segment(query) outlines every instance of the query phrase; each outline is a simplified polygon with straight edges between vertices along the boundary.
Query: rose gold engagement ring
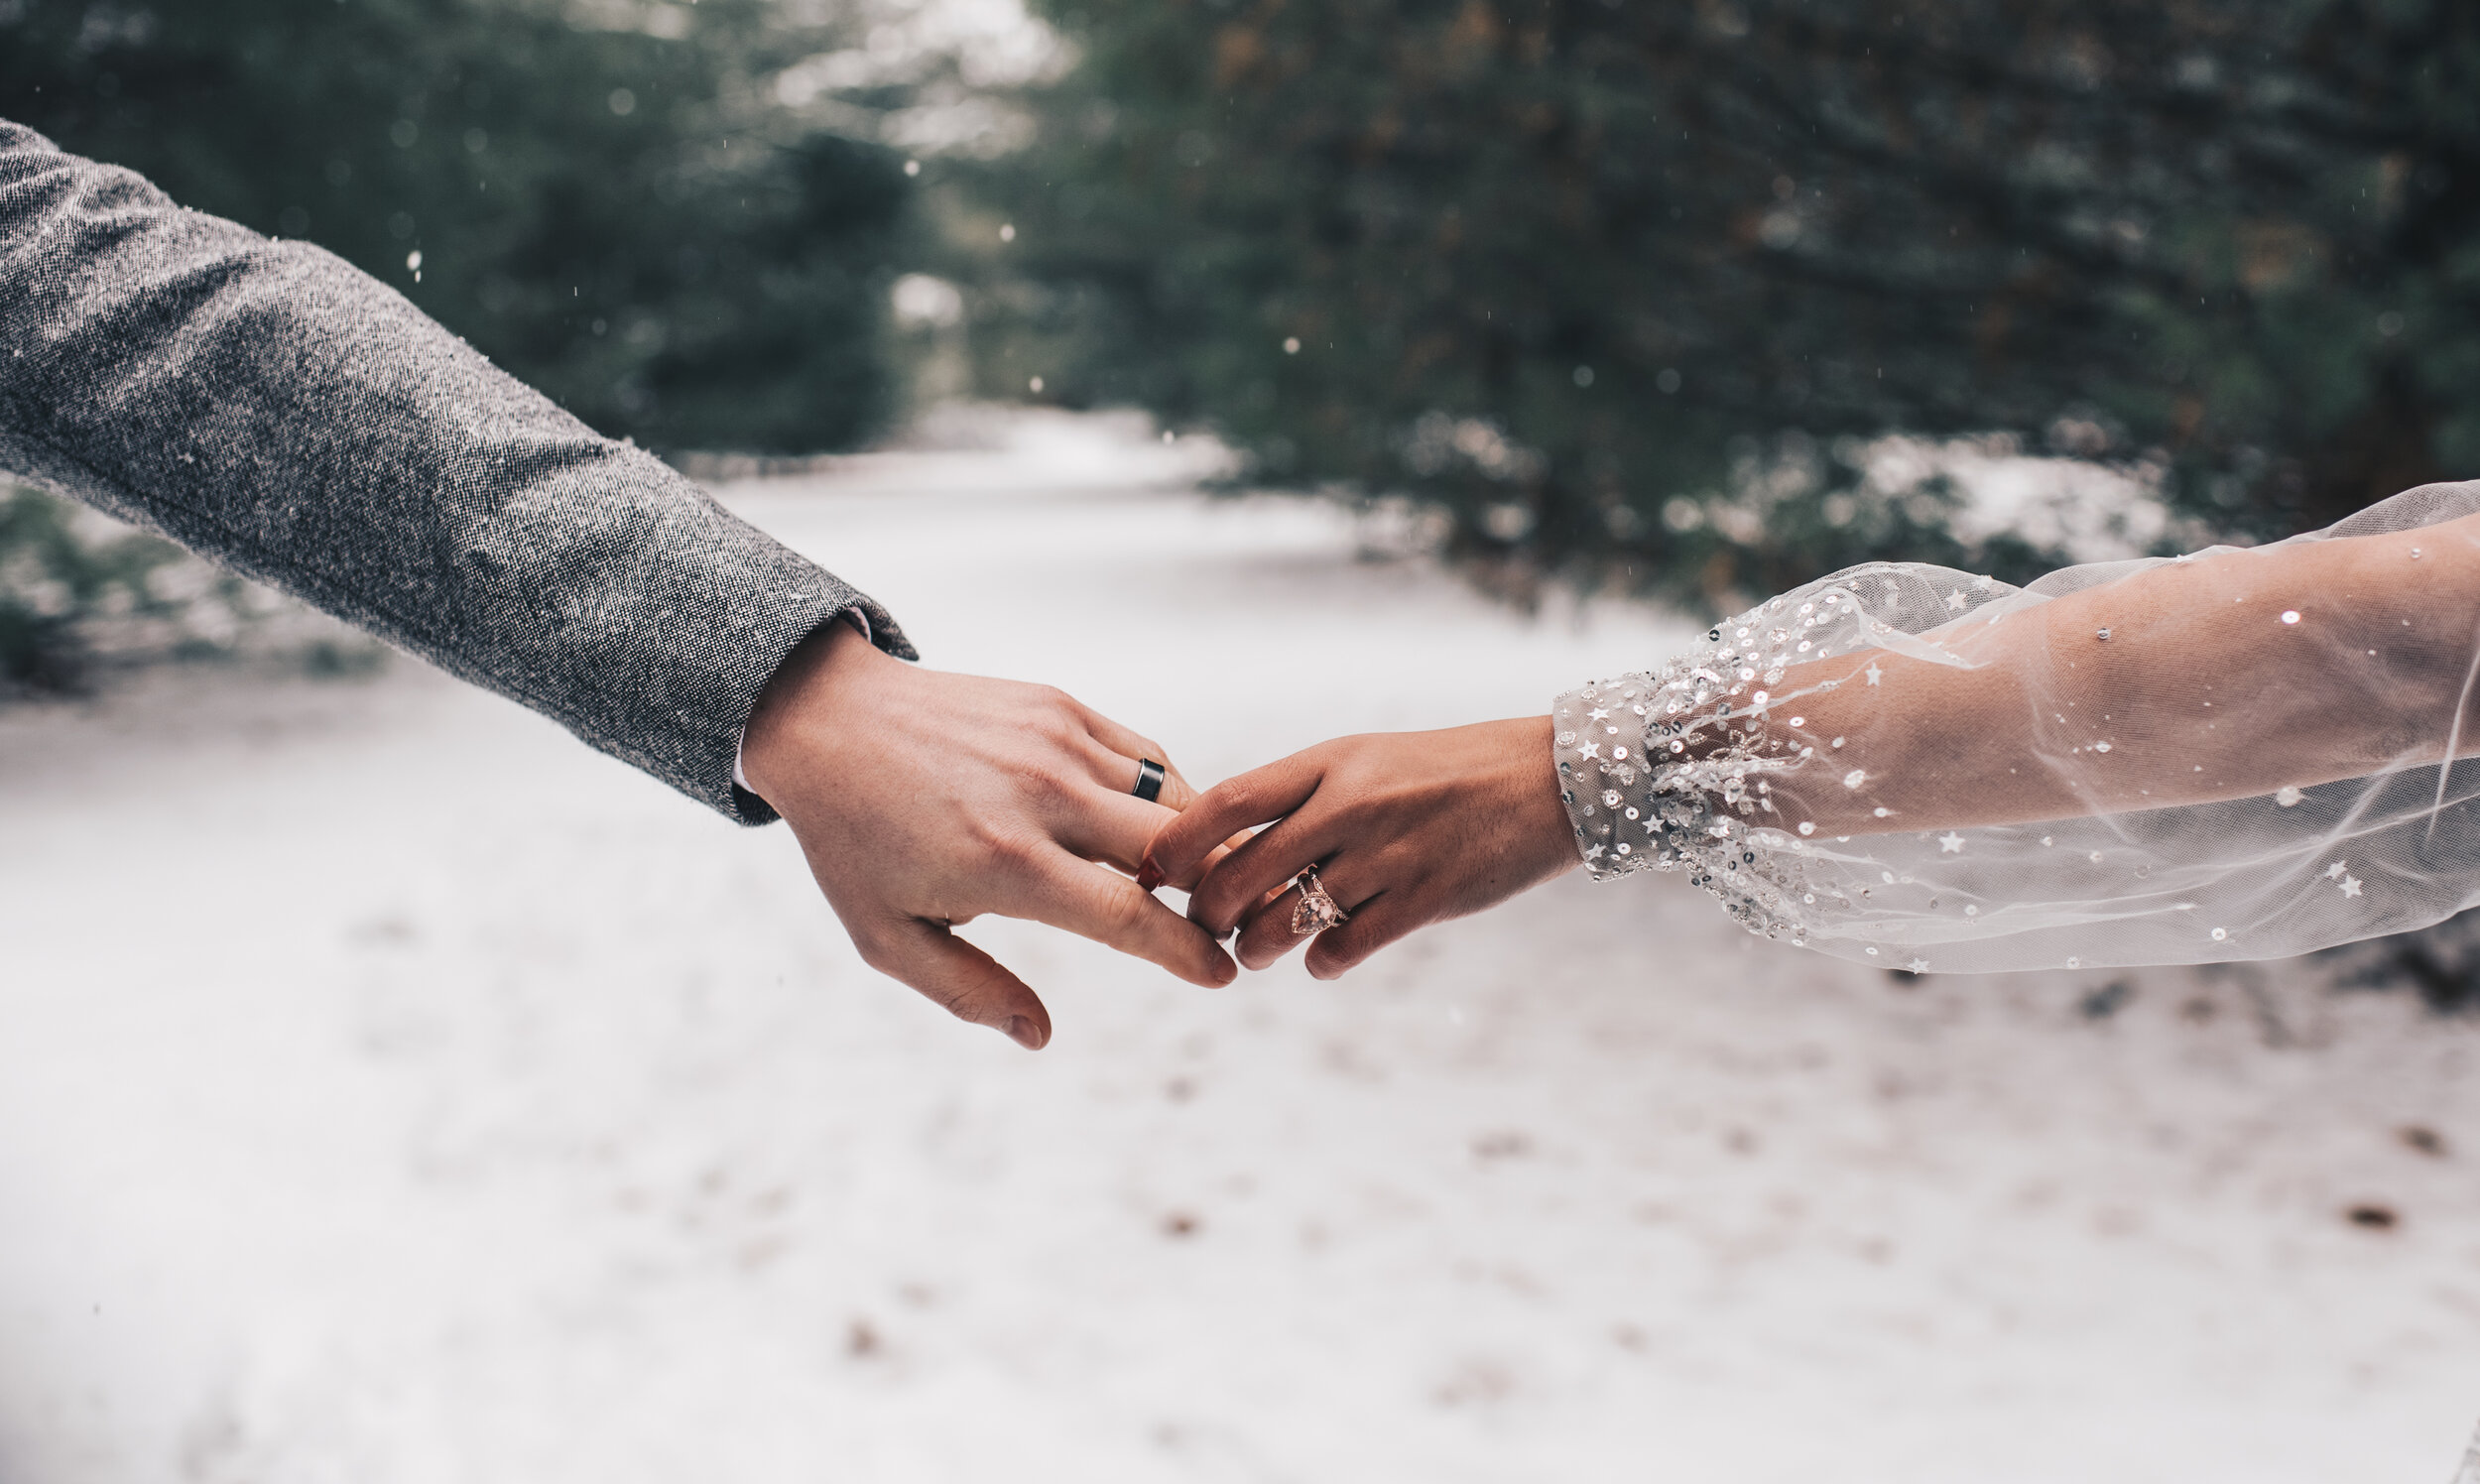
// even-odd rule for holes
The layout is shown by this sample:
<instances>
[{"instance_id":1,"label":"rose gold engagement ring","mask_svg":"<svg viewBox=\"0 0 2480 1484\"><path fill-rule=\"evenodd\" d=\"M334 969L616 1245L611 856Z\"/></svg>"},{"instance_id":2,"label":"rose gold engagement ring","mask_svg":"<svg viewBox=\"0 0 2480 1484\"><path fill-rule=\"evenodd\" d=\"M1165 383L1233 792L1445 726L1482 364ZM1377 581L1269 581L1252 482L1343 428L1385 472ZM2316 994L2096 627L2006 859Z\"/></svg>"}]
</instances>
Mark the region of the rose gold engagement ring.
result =
<instances>
[{"instance_id":1,"label":"rose gold engagement ring","mask_svg":"<svg viewBox=\"0 0 2480 1484\"><path fill-rule=\"evenodd\" d=\"M1349 916L1323 888L1314 866L1302 869L1296 881L1302 895L1292 914L1291 926L1294 936L1306 936L1347 922Z\"/></svg>"}]
</instances>

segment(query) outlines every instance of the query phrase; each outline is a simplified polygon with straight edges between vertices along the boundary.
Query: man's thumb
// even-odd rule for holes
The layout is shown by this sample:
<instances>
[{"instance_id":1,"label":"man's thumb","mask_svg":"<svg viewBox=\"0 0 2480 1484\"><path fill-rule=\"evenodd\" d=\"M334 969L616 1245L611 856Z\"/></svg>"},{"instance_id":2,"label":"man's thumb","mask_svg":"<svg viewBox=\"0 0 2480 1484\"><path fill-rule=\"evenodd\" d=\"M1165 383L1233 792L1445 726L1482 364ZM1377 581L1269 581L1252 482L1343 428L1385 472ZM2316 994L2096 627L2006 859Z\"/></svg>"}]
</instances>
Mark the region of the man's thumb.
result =
<instances>
[{"instance_id":1,"label":"man's thumb","mask_svg":"<svg viewBox=\"0 0 2480 1484\"><path fill-rule=\"evenodd\" d=\"M900 941L872 959L874 966L915 988L962 1020L996 1029L1029 1050L1041 1050L1051 1040L1052 1028L1048 1011L1036 994L1004 966L942 926L915 920L898 930Z\"/></svg>"}]
</instances>

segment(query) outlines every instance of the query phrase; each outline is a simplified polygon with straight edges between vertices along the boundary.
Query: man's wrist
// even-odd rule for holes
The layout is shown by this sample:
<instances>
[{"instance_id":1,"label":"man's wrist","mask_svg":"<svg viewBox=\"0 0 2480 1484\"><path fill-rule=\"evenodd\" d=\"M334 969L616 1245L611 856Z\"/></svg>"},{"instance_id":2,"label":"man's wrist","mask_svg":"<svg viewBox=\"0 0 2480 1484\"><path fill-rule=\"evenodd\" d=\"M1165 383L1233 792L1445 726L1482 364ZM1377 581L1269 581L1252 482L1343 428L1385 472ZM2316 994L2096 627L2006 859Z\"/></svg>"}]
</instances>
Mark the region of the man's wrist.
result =
<instances>
[{"instance_id":1,"label":"man's wrist","mask_svg":"<svg viewBox=\"0 0 2480 1484\"><path fill-rule=\"evenodd\" d=\"M760 711L767 706L769 695L776 693L779 682L791 685L786 677L803 650L822 645L837 632L857 633L865 645L875 648L869 616L858 607L846 609L818 628L789 655L770 680L744 723L734 759L733 782L736 787L764 800L764 792L751 782L748 770L749 751Z\"/></svg>"},{"instance_id":2,"label":"man's wrist","mask_svg":"<svg viewBox=\"0 0 2480 1484\"><path fill-rule=\"evenodd\" d=\"M743 787L781 811L776 801L800 766L801 718L818 708L815 701L834 677L846 676L875 662L897 663L876 649L861 628L849 622L832 621L817 628L791 652L760 693L744 728L741 752Z\"/></svg>"}]
</instances>

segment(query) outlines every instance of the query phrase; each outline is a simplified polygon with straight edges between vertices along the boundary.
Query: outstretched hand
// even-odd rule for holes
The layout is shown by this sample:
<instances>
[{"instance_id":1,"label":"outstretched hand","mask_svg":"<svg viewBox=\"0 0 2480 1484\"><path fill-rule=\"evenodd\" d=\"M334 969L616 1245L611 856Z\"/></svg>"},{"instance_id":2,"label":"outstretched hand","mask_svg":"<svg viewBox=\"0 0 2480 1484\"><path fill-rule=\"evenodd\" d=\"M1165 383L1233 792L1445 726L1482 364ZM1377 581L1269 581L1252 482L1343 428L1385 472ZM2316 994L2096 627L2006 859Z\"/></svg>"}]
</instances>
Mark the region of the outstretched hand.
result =
<instances>
[{"instance_id":1,"label":"outstretched hand","mask_svg":"<svg viewBox=\"0 0 2480 1484\"><path fill-rule=\"evenodd\" d=\"M1304 962L1313 976L1332 979L1419 928L1485 909L1580 864L1554 767L1548 716L1486 723L1433 732L1363 735L1323 743L1211 788L1164 827L1151 846L1142 878L1191 888L1189 917L1220 938L1239 928L1238 960L1254 970L1272 964L1304 936L1292 930L1301 890L1288 884L1305 867L1317 867L1322 887L1350 919L1319 933ZM1238 830L1277 821L1217 861L1212 852Z\"/></svg>"},{"instance_id":2,"label":"outstretched hand","mask_svg":"<svg viewBox=\"0 0 2480 1484\"><path fill-rule=\"evenodd\" d=\"M1140 758L1168 759L1160 747L1051 687L921 670L884 655L848 624L830 623L792 654L763 693L745 731L742 769L751 788L788 820L827 901L868 964L914 987L962 1019L1001 1031L1031 1050L1051 1039L1050 1015L1035 992L1004 966L949 930L985 913L1041 921L1145 958L1197 985L1227 985L1238 971L1214 940L1118 872L1133 872L1158 829L1196 796L1175 769L1156 804L1133 797Z\"/></svg>"}]
</instances>

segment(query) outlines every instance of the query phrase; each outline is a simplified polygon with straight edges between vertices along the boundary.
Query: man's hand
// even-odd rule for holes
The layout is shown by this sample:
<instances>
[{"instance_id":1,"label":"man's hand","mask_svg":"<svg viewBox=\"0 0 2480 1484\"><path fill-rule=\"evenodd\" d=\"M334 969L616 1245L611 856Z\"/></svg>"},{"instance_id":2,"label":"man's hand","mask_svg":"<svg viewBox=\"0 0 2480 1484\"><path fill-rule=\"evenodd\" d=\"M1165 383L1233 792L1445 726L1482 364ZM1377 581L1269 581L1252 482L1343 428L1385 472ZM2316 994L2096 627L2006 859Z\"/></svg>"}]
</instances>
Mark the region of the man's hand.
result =
<instances>
[{"instance_id":1,"label":"man's hand","mask_svg":"<svg viewBox=\"0 0 2480 1484\"><path fill-rule=\"evenodd\" d=\"M788 820L825 897L867 963L935 1000L961 1019L998 1029L1031 1050L1049 1042L1051 1021L1039 997L1007 968L948 930L985 913L1042 921L1152 961L1192 983L1219 987L1237 977L1233 962L1203 931L1098 861L1133 873L1154 833L1195 795L1174 770L1157 804L1133 797L1141 757L1167 761L1163 749L1051 687L920 670L880 653L849 624L836 621L796 649L760 697L746 730L741 764L750 787Z\"/></svg>"},{"instance_id":2,"label":"man's hand","mask_svg":"<svg viewBox=\"0 0 2480 1484\"><path fill-rule=\"evenodd\" d=\"M1351 919L1320 933L1304 962L1315 977L1334 978L1385 945L1424 926L1480 911L1580 864L1552 757L1550 719L1542 717L1479 724L1434 732L1364 735L1327 742L1218 785L1166 824L1144 865L1147 877L1192 888L1189 916L1220 937L1239 927L1238 957L1248 968L1265 968L1301 940L1290 926L1300 889L1286 886L1306 866L1318 867L1322 887ZM1216 861L1212 853L1233 831L1269 820L1275 822Z\"/></svg>"}]
</instances>

